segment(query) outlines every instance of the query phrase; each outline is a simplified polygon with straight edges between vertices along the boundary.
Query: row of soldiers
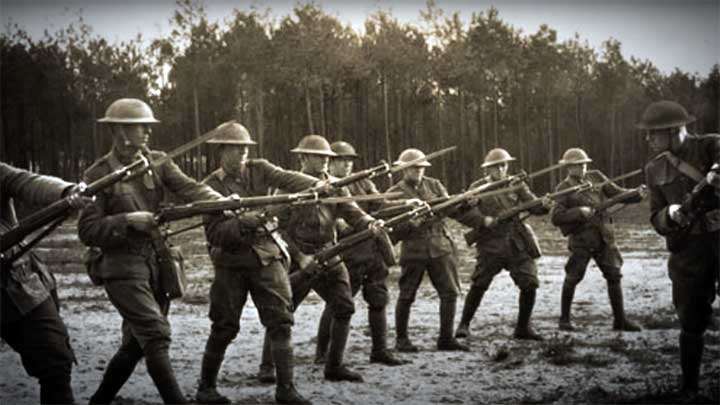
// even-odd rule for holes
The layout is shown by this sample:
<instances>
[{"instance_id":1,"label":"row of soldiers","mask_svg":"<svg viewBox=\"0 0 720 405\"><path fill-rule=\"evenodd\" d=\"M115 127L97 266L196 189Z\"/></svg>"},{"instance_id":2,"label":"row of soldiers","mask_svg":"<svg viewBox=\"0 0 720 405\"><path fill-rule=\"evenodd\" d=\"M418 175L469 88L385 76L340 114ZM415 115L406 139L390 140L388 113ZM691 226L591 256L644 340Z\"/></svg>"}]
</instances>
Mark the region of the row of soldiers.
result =
<instances>
[{"instance_id":1,"label":"row of soldiers","mask_svg":"<svg viewBox=\"0 0 720 405\"><path fill-rule=\"evenodd\" d=\"M158 228L156 213L169 194L190 202L266 195L271 188L280 193L294 193L313 188L338 196L380 194L369 179L338 189L331 182L350 175L358 155L352 145L341 141L331 145L320 135L307 135L291 152L299 156L301 171L285 170L263 159L249 159L249 148L255 143L244 126L232 122L221 125L208 143L217 144L220 167L200 183L185 175L170 159L139 176L118 182L90 199L83 197L78 185L16 169L4 163L0 165L3 206L3 233L16 221L8 198L32 204L47 204L68 195L73 206L79 208L78 233L82 242L102 252L92 260L93 272L122 318L122 344L108 363L101 383L89 401L95 404L111 403L142 358L165 404L188 402L175 378L168 352L171 336L167 315L171 300L158 289L161 276L152 239ZM275 398L280 403L310 403L294 387L291 335L294 311L309 293L299 276L309 266L313 256L345 236L366 228L379 236L384 232L384 221L376 218L383 207L399 203L379 200L373 202L308 205L279 210L277 222L258 210L206 215L203 222L215 274L210 291L211 331L202 357L200 381L195 398L200 403L230 403L217 389L217 378L226 350L240 330L239 320L249 293L266 330L259 380L276 383ZM668 241L673 298L682 327L680 340L683 392L697 393L704 332L710 317L717 279L720 218L717 194L720 182L716 166L720 161L720 135L689 136L684 126L694 120L678 103L663 101L649 105L638 126L645 130L654 157L645 168L651 197L652 225ZM470 336L470 323L494 277L505 268L519 289L519 310L514 338L541 340L530 321L539 283L536 262L541 253L533 231L520 216L502 217L502 212L537 198L523 181L508 192L476 200L451 213L452 218L478 232L476 266L457 330L453 331L460 285L456 249L443 218L414 219L391 229L394 240L401 240L399 294L395 310L396 352L418 352L408 333L411 306L426 272L440 299L438 350L467 351L471 348L457 339ZM609 213L594 209L609 198L627 192L598 171L586 169L591 160L581 148L570 148L559 163L567 167L568 175L558 186L558 192L587 182L596 186L553 199L547 197L527 211L527 215L551 215L551 221L569 236L569 254L561 297L560 330L574 331L570 311L575 289L593 258L605 277L616 331L640 331L640 327L625 317L621 284L622 259L614 239ZM41 403L73 403L70 374L74 358L65 326L59 316L53 275L31 252L2 270L2 338L19 353L29 374L39 379ZM405 364L387 346L388 265L378 255L378 240L372 239L343 253L342 260L333 260L309 285L326 303L318 328L316 362L325 364L324 375L327 381L362 381L362 377L343 362L356 295L361 289L367 302L371 341L370 362L393 366ZM110 105L100 122L107 123L113 139L112 150L87 169L83 180L89 184L142 158L160 162L166 154L147 149L151 124L157 123L149 106L137 99L121 99ZM419 149L406 149L395 163L418 162L403 169L403 179L386 191L402 193L401 204L416 206L449 196L441 181L424 175L430 164ZM482 166L487 176L470 185L470 189L508 178L512 155L500 148L489 151ZM697 188L693 212L686 209L682 201ZM640 201L647 192L642 187L626 204Z\"/></svg>"}]
</instances>

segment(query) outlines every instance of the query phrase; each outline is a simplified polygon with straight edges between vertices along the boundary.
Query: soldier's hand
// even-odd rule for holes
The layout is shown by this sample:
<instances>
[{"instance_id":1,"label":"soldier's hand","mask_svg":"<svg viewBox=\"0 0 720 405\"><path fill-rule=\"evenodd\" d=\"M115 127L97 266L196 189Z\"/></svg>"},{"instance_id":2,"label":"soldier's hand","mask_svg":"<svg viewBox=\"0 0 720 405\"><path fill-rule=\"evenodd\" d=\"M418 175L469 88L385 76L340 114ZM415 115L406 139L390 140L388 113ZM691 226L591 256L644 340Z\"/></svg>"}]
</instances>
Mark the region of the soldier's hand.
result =
<instances>
[{"instance_id":1,"label":"soldier's hand","mask_svg":"<svg viewBox=\"0 0 720 405\"><path fill-rule=\"evenodd\" d=\"M682 212L680 204L671 204L668 208L668 215L672 221L679 225L683 227L688 225L688 220L685 214Z\"/></svg>"},{"instance_id":2,"label":"soldier's hand","mask_svg":"<svg viewBox=\"0 0 720 405\"><path fill-rule=\"evenodd\" d=\"M154 214L150 212L146 211L137 211L135 212L127 213L125 216L129 226L138 231L143 232L148 232L156 228L158 224L155 220Z\"/></svg>"},{"instance_id":3,"label":"soldier's hand","mask_svg":"<svg viewBox=\"0 0 720 405\"><path fill-rule=\"evenodd\" d=\"M408 221L409 225L414 228L417 229L421 227L424 221L423 222L423 218L417 217Z\"/></svg>"},{"instance_id":4,"label":"soldier's hand","mask_svg":"<svg viewBox=\"0 0 720 405\"><path fill-rule=\"evenodd\" d=\"M485 216L483 219L483 225L488 228L494 227L498 222L496 217L490 216Z\"/></svg>"},{"instance_id":5,"label":"soldier's hand","mask_svg":"<svg viewBox=\"0 0 720 405\"><path fill-rule=\"evenodd\" d=\"M370 229L374 235L379 235L382 231L383 233L385 222L382 220L377 220L377 219L369 223L368 227L369 231Z\"/></svg>"},{"instance_id":6,"label":"soldier's hand","mask_svg":"<svg viewBox=\"0 0 720 405\"><path fill-rule=\"evenodd\" d=\"M550 197L546 196L545 195L542 199L542 206L546 209L552 209L555 203Z\"/></svg>"},{"instance_id":7,"label":"soldier's hand","mask_svg":"<svg viewBox=\"0 0 720 405\"><path fill-rule=\"evenodd\" d=\"M425 203L426 202L418 198L412 198L405 200L405 203L403 204L415 207L420 207L424 205Z\"/></svg>"},{"instance_id":8,"label":"soldier's hand","mask_svg":"<svg viewBox=\"0 0 720 405\"><path fill-rule=\"evenodd\" d=\"M637 190L641 198L644 199L646 198L648 194L648 190L646 185L642 184L637 188Z\"/></svg>"},{"instance_id":9,"label":"soldier's hand","mask_svg":"<svg viewBox=\"0 0 720 405\"><path fill-rule=\"evenodd\" d=\"M321 194L327 194L331 192L334 188L331 183L330 180L321 180L314 183L313 187L315 191Z\"/></svg>"},{"instance_id":10,"label":"soldier's hand","mask_svg":"<svg viewBox=\"0 0 720 405\"><path fill-rule=\"evenodd\" d=\"M587 219L591 217L595 214L595 210L593 207L587 206L580 206L579 209L580 213Z\"/></svg>"},{"instance_id":11,"label":"soldier's hand","mask_svg":"<svg viewBox=\"0 0 720 405\"><path fill-rule=\"evenodd\" d=\"M262 212L256 211L247 211L241 213L236 216L238 222L242 227L254 229L264 224L266 220Z\"/></svg>"},{"instance_id":12,"label":"soldier's hand","mask_svg":"<svg viewBox=\"0 0 720 405\"><path fill-rule=\"evenodd\" d=\"M706 177L707 183L716 189L720 189L720 164L716 163L715 163L707 174Z\"/></svg>"},{"instance_id":13,"label":"soldier's hand","mask_svg":"<svg viewBox=\"0 0 720 405\"><path fill-rule=\"evenodd\" d=\"M71 207L75 209L79 209L83 208L88 204L92 203L95 199L95 197L89 197L82 195L87 187L85 183L81 182L71 188L68 192L68 201Z\"/></svg>"}]
</instances>

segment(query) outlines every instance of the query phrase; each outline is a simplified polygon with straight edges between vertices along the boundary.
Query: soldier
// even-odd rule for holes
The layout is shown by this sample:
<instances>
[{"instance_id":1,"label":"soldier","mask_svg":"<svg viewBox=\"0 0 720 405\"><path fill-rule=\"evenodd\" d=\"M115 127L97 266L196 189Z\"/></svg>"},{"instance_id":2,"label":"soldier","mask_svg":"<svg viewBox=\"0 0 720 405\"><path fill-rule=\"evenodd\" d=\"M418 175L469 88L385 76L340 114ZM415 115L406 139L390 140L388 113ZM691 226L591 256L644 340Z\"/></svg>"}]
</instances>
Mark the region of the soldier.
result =
<instances>
[{"instance_id":1,"label":"soldier","mask_svg":"<svg viewBox=\"0 0 720 405\"><path fill-rule=\"evenodd\" d=\"M404 364L404 362L394 357L387 348L386 339L387 324L386 311L388 300L388 292L386 281L389 273L387 267L378 252L374 240L370 240L354 248L343 255L343 260L349 271L351 290L353 297L362 289L364 298L368 305L368 319L372 343L370 362L394 366ZM346 177L352 173L355 160L358 156L353 146L347 142L339 141L330 145L336 156L331 158L329 166L329 173L333 176L340 178ZM330 335L330 327L332 315L328 305L326 305L321 318L318 328L316 363L324 363ZM374 183L369 178L348 185L348 189L352 195L366 195L379 193ZM361 204L362 208L367 212L378 210L383 203L379 202ZM340 236L353 232L342 219L338 219Z\"/></svg>"},{"instance_id":2,"label":"soldier","mask_svg":"<svg viewBox=\"0 0 720 405\"><path fill-rule=\"evenodd\" d=\"M148 371L165 403L185 403L186 399L178 385L171 366L168 352L171 339L170 327L167 317L170 301L157 290L158 278L156 255L149 234L157 228L153 213L168 192L190 201L223 198L220 194L185 175L174 162L170 161L143 176L118 183L108 190L99 194L95 202L85 207L79 216L78 229L80 240L87 245L101 248L102 256L97 263L97 270L109 299L122 317L122 344L109 363L100 386L90 399L93 404L110 403L130 376L139 360L144 356ZM119 99L111 104L100 122L109 124L114 143L110 152L96 161L85 173L86 182L91 182L142 157L152 160L161 159L165 153L148 150L146 144L150 134L149 124L157 123L149 106L139 99Z\"/></svg>"},{"instance_id":3,"label":"soldier","mask_svg":"<svg viewBox=\"0 0 720 405\"><path fill-rule=\"evenodd\" d=\"M568 176L555 189L559 191L586 182L604 185L579 193L574 193L558 198L551 212L551 222L562 230L563 235L569 235L568 248L571 254L565 267L566 274L561 295L561 312L558 329L566 331L576 330L571 322L570 311L575 289L584 276L590 259L594 260L606 279L609 299L614 319L613 330L636 332L642 329L627 318L624 309L621 281L621 268L623 261L615 240L611 217L605 212L599 212L594 209L605 200L628 190L618 186L597 170L587 171L587 164L592 162L584 150L577 148L569 148L558 163L567 165ZM626 201L626 203L636 203L642 201L642 194L637 197Z\"/></svg>"},{"instance_id":4,"label":"soldier","mask_svg":"<svg viewBox=\"0 0 720 405\"><path fill-rule=\"evenodd\" d=\"M23 246L17 246L2 254L9 257L1 257L0 292L1 296L0 335L11 348L20 354L23 366L29 375L38 379L40 386L40 404L69 404L74 403L71 381L72 364L75 360L66 327L59 313L59 304L54 277L36 255L31 252L25 254L12 263L5 263L6 259L17 253ZM71 196L70 203L75 208L81 208L87 201L76 194L77 186L55 177L39 175L0 162L0 230L4 233L17 223L13 201L19 201L30 205L47 206L66 196Z\"/></svg>"},{"instance_id":5,"label":"soldier","mask_svg":"<svg viewBox=\"0 0 720 405\"><path fill-rule=\"evenodd\" d=\"M352 227L356 229L369 228L379 232L382 223L366 213L353 202L327 205L314 205L292 209L287 217L281 219L281 224L291 251L297 252L294 258L307 257L331 245L337 240L335 224L337 218L342 218ZM355 310L348 271L341 261L328 268L315 280L312 287L325 301L332 312L332 316L329 347L324 372L325 379L331 381L346 381L359 382L363 380L361 375L348 369L343 363L343 356L348 337L351 317ZM303 173L324 180L336 179L327 173L329 158L335 155L326 139L318 135L308 135L290 152L298 154ZM268 348L267 332L259 378L262 381L272 381L272 360ZM296 287L292 285L293 301L295 309L305 297L306 293L297 291ZM350 196L348 189L340 189L338 195ZM295 268L304 268L307 263L299 263L295 260L294 264Z\"/></svg>"},{"instance_id":6,"label":"soldier","mask_svg":"<svg viewBox=\"0 0 720 405\"><path fill-rule=\"evenodd\" d=\"M477 251L476 267L472 277L473 282L466 298L461 320L457 328L456 337L466 337L470 335L469 326L472 319L494 277L504 269L508 270L514 282L519 289L519 310L514 337L518 339L542 340L541 336L531 328L530 320L536 297L536 290L539 284L535 260L541 256L540 250L532 228L516 216L509 220L498 222L495 216L521 203L533 200L537 198L524 182L518 191L511 192L479 201L469 212L464 213L460 219L462 223L482 230L481 237L476 243ZM485 170L487 176L471 184L470 188L475 188L487 183L507 178L509 163L516 160L505 149L497 148L489 151L481 167ZM550 201L543 201L543 205L534 208L528 211L534 215L546 215L549 211Z\"/></svg>"},{"instance_id":7,"label":"soldier","mask_svg":"<svg viewBox=\"0 0 720 405\"><path fill-rule=\"evenodd\" d=\"M645 130L650 151L655 157L646 165L645 170L650 193L651 222L656 231L665 238L670 255L668 262L669 275L672 282L672 299L681 324L680 343L680 361L682 372L682 394L692 397L698 393L700 368L704 345L703 336L711 316L720 262L719 258L720 242L720 176L716 173L720 159L720 135L689 135L685 126L695 120L679 103L664 100L650 104L644 112L638 128ZM695 186L704 180L708 185L694 192L694 221L683 208L683 200L692 193Z\"/></svg>"},{"instance_id":8,"label":"soldier","mask_svg":"<svg viewBox=\"0 0 720 405\"><path fill-rule=\"evenodd\" d=\"M227 398L217 392L216 379L227 347L239 332L239 320L249 292L270 338L272 354L275 361L277 377L276 400L281 403L310 403L296 391L293 382L293 353L291 343L291 329L293 322L291 293L286 266L288 262L284 255L284 241L274 239L265 225L266 220L256 210L235 216L216 215L206 219L205 229L210 248L210 255L215 268L215 276L210 291L210 304L209 315L212 325L202 362L200 382L196 397L199 403L230 403ZM246 128L237 123L225 123L217 128L218 135L207 142L219 145L220 168L208 176L203 182L225 196L236 195L243 197L266 195L271 187L297 192L315 185L318 179L299 173L284 170L263 159L248 159L249 147L255 144Z\"/></svg>"},{"instance_id":9,"label":"soldier","mask_svg":"<svg viewBox=\"0 0 720 405\"><path fill-rule=\"evenodd\" d=\"M437 346L438 350L449 351L470 351L469 347L457 341L453 335L454 320L457 298L460 288L457 273L456 250L444 221L432 219L426 223L410 222L396 228L396 238L402 240L400 260L402 270L399 282L400 292L396 306L396 350L403 352L418 352L419 348L410 341L408 334L408 326L411 306L426 271L440 298L440 330ZM439 197L448 197L448 193L440 181L424 175L426 168L432 165L426 161L403 170L403 179L386 192L403 192L406 199L416 198L426 202ZM403 151L395 163L399 164L417 159L425 155L418 149L409 148Z\"/></svg>"}]
</instances>

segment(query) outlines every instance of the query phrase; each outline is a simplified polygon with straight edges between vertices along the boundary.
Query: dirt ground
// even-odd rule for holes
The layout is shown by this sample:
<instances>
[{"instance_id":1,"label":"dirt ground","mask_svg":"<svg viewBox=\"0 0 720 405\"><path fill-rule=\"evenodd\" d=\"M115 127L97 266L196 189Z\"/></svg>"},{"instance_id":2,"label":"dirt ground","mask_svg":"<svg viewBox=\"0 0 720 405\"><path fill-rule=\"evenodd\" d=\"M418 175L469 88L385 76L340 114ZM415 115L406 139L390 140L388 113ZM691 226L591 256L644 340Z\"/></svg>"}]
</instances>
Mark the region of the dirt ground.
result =
<instances>
[{"instance_id":1,"label":"dirt ground","mask_svg":"<svg viewBox=\"0 0 720 405\"><path fill-rule=\"evenodd\" d=\"M323 381L322 366L313 364L316 326L324 304L314 293L297 311L293 336L296 358L296 382L300 391L316 403L330 404L517 403L671 403L679 375L678 323L672 306L664 243L649 227L646 205L620 212L616 225L618 243L625 259L623 284L627 313L644 327L641 333L620 333L612 330L612 318L603 277L593 263L578 288L573 307L574 322L581 330L570 334L557 329L560 295L566 257L565 240L544 218L531 220L545 254L538 262L541 283L533 318L535 329L547 338L544 342L515 341L511 336L517 313L518 293L506 271L495 279L472 323L471 353L438 352L435 347L439 324L437 295L426 277L411 312L410 338L423 349L420 353L400 356L412 362L399 368L369 364L370 339L367 324L367 306L359 296L346 355L347 364L364 375L365 383L330 383ZM106 298L103 288L92 286L78 263L82 249L74 235L73 223L67 224L39 249L56 268L63 313L79 363L73 369L73 387L78 403L86 403L98 385L105 366L119 344L121 319ZM205 252L203 235L200 231L187 233L175 239L186 253L191 284L189 295L172 306L170 318L173 329L172 362L183 391L194 396L204 347L209 331L207 294L213 272ZM243 316L240 335L229 349L219 377L220 390L236 403L273 403L274 386L260 384L256 379L263 333L251 299ZM0 342L0 404L29 404L38 402L39 390L36 382L25 374L17 354ZM707 332L701 386L708 403L720 403L720 332ZM142 363L121 391L117 403L128 404L160 403L160 398ZM463 292L467 291L475 257L462 238L463 228L453 222L452 232L458 246ZM390 345L394 344L394 306L399 268L391 269L391 304L388 308ZM458 301L458 320L464 296Z\"/></svg>"}]
</instances>

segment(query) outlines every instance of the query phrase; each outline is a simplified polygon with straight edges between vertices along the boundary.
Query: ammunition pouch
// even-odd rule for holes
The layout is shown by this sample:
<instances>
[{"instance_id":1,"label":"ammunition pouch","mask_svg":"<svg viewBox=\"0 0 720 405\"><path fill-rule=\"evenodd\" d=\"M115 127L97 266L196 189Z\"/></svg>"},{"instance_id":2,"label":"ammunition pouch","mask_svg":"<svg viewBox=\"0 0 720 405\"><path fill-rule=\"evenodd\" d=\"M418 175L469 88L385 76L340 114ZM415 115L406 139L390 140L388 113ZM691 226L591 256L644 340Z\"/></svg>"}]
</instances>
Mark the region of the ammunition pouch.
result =
<instances>
[{"instance_id":1,"label":"ammunition pouch","mask_svg":"<svg viewBox=\"0 0 720 405\"><path fill-rule=\"evenodd\" d=\"M187 281L184 266L184 257L180 248L172 246L168 248L169 256L161 255L157 255L157 262L159 273L159 290L170 300L182 297L186 290Z\"/></svg>"},{"instance_id":2,"label":"ammunition pouch","mask_svg":"<svg viewBox=\"0 0 720 405\"><path fill-rule=\"evenodd\" d=\"M85 266L88 275L93 285L98 286L103 285L103 280L100 273L100 263L102 259L103 255L102 250L96 247L90 247L86 249L83 255L82 260Z\"/></svg>"}]
</instances>

